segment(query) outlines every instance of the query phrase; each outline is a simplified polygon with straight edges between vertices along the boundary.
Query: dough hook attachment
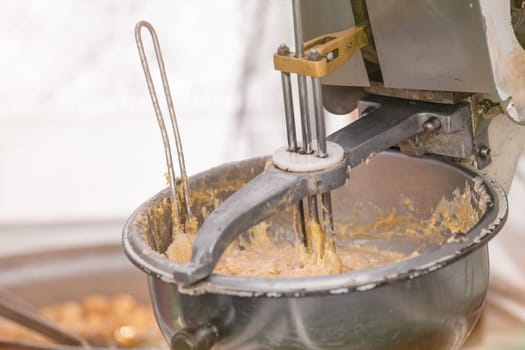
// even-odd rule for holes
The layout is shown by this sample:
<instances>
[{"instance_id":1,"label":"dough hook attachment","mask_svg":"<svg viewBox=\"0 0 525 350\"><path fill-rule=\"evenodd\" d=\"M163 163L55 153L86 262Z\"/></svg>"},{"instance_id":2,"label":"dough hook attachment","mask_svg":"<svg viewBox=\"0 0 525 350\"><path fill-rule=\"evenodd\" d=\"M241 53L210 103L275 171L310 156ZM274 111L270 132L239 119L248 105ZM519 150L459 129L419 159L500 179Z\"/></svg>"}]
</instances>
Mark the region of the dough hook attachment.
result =
<instances>
[{"instance_id":1,"label":"dough hook attachment","mask_svg":"<svg viewBox=\"0 0 525 350\"><path fill-rule=\"evenodd\" d=\"M143 21L139 21L135 27L135 38L142 65L158 124L161 132L168 172L171 201L175 211L177 214L173 216L178 218L182 217L182 212L180 206L180 202L176 187L176 179L173 166L172 153L169 138L151 74L142 39L142 28L146 28L151 36L160 73L164 92L169 113L172 130L174 137L181 176L182 187L183 191L182 197L183 204L185 208L185 214L188 221L193 221L193 216L191 212L190 197L190 192L185 164L184 154L176 116L165 67L157 35L153 27L149 22Z\"/></svg>"}]
</instances>

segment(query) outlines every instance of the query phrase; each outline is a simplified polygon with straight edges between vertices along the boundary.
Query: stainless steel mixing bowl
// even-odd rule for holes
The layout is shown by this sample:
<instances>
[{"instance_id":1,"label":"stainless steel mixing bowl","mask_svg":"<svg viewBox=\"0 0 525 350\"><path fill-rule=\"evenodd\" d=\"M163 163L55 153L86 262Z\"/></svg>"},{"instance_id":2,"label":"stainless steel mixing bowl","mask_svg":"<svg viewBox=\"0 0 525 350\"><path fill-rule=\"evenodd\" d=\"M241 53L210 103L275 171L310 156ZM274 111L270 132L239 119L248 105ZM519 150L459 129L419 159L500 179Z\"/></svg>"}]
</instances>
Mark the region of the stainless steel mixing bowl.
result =
<instances>
[{"instance_id":1,"label":"stainless steel mixing bowl","mask_svg":"<svg viewBox=\"0 0 525 350\"><path fill-rule=\"evenodd\" d=\"M149 276L150 293L159 325L167 340L172 342L174 348L228 349L457 349L464 342L480 315L488 288L489 265L487 243L500 229L506 218L507 208L505 193L497 183L474 170L434 158L411 158L396 152L385 152L372 159L369 165L362 165L352 170L348 185L333 192L334 215L338 221L349 222L367 217L363 207L403 210L402 196L411 198L421 217L428 217L441 198L468 184L474 186L474 178L481 178L490 197L488 208L477 224L466 234L441 245L413 237L360 237L358 243L410 253L418 249L420 255L389 265L337 275L317 277L268 279L227 276L215 274L202 282L188 287L178 286L172 277L174 264L161 255L171 242L171 226L168 210L158 210L167 204L168 191L160 192L137 209L124 227L123 242L128 257ZM192 177L191 184L194 193L208 190L223 199L263 170L266 159L259 158L221 166ZM275 235L275 239L292 240L291 213L285 212L268 220L272 232L285 228L291 236ZM192 204L194 213L200 213L203 206L211 210L213 205L207 196L199 196ZM339 242L344 244L353 239L340 237ZM359 217L354 216L359 207Z\"/></svg>"}]
</instances>

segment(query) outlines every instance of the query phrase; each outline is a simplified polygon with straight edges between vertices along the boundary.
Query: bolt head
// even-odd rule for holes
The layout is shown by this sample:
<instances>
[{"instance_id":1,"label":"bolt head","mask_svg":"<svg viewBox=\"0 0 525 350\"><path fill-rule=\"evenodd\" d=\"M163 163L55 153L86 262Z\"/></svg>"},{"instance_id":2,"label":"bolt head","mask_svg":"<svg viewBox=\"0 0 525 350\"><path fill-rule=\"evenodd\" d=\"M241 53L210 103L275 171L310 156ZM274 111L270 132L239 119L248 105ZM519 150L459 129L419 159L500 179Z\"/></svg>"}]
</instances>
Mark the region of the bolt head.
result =
<instances>
[{"instance_id":1,"label":"bolt head","mask_svg":"<svg viewBox=\"0 0 525 350\"><path fill-rule=\"evenodd\" d=\"M308 58L308 60L313 61L318 61L322 59L322 57L320 53L318 52L316 48L312 48L309 53Z\"/></svg>"},{"instance_id":2,"label":"bolt head","mask_svg":"<svg viewBox=\"0 0 525 350\"><path fill-rule=\"evenodd\" d=\"M290 54L290 50L288 46L286 44L282 44L278 47L277 54L281 56L286 56Z\"/></svg>"},{"instance_id":3,"label":"bolt head","mask_svg":"<svg viewBox=\"0 0 525 350\"><path fill-rule=\"evenodd\" d=\"M435 117L432 117L425 121L423 125L423 129L427 132L433 132L439 130L441 126L441 123L439 119Z\"/></svg>"},{"instance_id":4,"label":"bolt head","mask_svg":"<svg viewBox=\"0 0 525 350\"><path fill-rule=\"evenodd\" d=\"M480 158L484 160L490 157L491 153L491 149L488 147L484 145L483 145L479 147L478 151L478 155Z\"/></svg>"}]
</instances>

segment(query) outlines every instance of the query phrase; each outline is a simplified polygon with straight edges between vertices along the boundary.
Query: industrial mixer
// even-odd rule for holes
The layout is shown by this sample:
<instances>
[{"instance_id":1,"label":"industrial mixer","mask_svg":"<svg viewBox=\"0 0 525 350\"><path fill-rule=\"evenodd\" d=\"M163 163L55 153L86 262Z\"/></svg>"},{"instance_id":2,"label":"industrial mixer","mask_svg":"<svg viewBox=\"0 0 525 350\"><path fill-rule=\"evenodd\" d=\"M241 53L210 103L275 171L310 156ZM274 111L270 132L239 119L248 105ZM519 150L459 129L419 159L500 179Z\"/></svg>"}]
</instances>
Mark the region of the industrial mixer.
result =
<instances>
[{"instance_id":1,"label":"industrial mixer","mask_svg":"<svg viewBox=\"0 0 525 350\"><path fill-rule=\"evenodd\" d=\"M522 81L525 74L525 53L512 29L519 31L521 9L508 2L447 0L425 2L402 0L331 1L293 1L295 53L282 44L274 55L274 67L281 72L288 143L270 158L254 159L218 167L188 179L184 172L177 192L173 170L169 173L172 189L161 192L137 209L124 228L123 242L128 257L149 275L150 291L161 330L173 349L457 349L466 339L482 311L488 283L487 241L497 233L506 219L507 207L505 195L525 140L519 124L525 124L525 94ZM245 250L238 242L240 236L254 237L253 227L263 221L275 250L294 241L309 253L315 253L315 232L322 231L321 253L355 244L404 253L399 261L366 269L317 276L279 277L230 276L213 272L228 249L234 244ZM345 234L340 227L377 219L380 211L393 211L440 228L439 241L416 230L413 235L371 231L366 235ZM166 254L178 229L183 236L199 225L189 262L177 263L167 259ZM441 227L451 216L460 221L464 207L450 206L435 219L434 215L443 198L462 197L468 192L469 213L476 219L463 228ZM323 107L340 115L358 108L360 119L327 137L325 132ZM302 142L297 141L291 79L297 77ZM150 25L141 21L137 27L139 45L141 27L151 30L161 70L163 65L156 36ZM163 78L164 90L169 97L168 81ZM159 107L149 84L158 117ZM148 78L147 61L140 55ZM309 115L311 94L314 118ZM382 152L394 146L398 151Z\"/></svg>"}]
</instances>

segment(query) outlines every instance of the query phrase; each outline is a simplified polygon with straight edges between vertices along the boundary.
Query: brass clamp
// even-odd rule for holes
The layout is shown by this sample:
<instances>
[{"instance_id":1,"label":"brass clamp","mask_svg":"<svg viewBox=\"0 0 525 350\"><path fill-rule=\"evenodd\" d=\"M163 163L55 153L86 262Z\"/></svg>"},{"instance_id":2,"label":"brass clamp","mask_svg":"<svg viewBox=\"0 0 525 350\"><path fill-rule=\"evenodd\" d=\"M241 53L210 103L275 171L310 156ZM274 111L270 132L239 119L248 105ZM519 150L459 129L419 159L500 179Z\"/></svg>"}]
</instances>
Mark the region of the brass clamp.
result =
<instances>
[{"instance_id":1,"label":"brass clamp","mask_svg":"<svg viewBox=\"0 0 525 350\"><path fill-rule=\"evenodd\" d=\"M368 38L365 30L366 26L357 26L338 32L326 34L312 39L304 43L304 57L299 58L285 46L281 46L276 54L274 54L274 68L279 71L319 78L324 77L341 66L358 50L368 45Z\"/></svg>"}]
</instances>

